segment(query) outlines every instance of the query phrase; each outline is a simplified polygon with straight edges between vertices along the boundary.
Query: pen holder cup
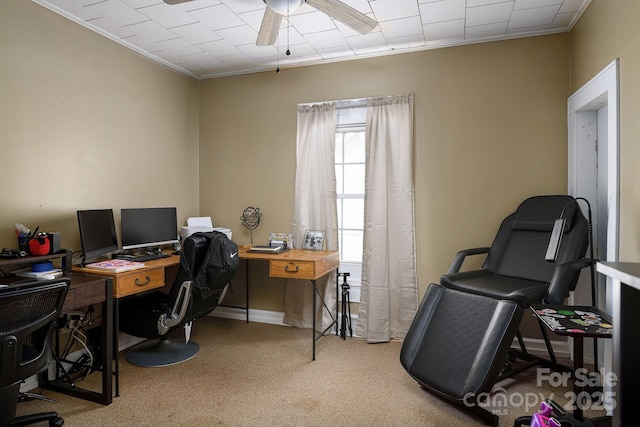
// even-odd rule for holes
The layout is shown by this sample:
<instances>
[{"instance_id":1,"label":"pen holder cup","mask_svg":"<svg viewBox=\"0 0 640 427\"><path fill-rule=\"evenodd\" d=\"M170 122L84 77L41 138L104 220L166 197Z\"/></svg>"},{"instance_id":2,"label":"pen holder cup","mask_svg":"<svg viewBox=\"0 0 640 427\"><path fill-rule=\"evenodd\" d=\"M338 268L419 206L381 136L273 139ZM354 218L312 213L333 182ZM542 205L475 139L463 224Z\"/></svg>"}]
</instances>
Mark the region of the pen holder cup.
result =
<instances>
[{"instance_id":1,"label":"pen holder cup","mask_svg":"<svg viewBox=\"0 0 640 427\"><path fill-rule=\"evenodd\" d=\"M29 239L26 237L19 237L17 238L18 242L18 249L19 251L23 251L27 253L30 253L29 248Z\"/></svg>"}]
</instances>

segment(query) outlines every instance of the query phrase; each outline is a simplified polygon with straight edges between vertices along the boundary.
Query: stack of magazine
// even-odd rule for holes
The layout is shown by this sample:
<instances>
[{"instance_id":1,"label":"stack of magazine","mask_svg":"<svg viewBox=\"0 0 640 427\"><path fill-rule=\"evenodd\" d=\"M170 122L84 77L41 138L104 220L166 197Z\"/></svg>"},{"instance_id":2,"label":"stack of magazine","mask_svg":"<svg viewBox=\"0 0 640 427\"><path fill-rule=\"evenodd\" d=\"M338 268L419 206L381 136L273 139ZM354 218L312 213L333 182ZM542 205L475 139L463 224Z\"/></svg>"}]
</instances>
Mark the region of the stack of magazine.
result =
<instances>
[{"instance_id":1,"label":"stack of magazine","mask_svg":"<svg viewBox=\"0 0 640 427\"><path fill-rule=\"evenodd\" d=\"M87 264L85 266L86 268L109 271L117 273L118 272L133 270L145 267L145 264L141 262L130 261L122 259L112 259L108 260Z\"/></svg>"}]
</instances>

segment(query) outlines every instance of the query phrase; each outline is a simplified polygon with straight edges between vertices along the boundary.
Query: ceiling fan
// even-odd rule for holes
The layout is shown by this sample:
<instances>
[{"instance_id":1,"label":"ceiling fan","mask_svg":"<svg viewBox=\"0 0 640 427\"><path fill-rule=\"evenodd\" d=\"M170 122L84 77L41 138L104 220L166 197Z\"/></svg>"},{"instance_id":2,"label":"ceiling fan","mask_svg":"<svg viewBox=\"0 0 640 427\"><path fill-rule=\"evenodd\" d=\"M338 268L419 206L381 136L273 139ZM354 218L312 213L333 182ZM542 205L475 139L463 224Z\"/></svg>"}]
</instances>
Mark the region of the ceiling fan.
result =
<instances>
[{"instance_id":1,"label":"ceiling fan","mask_svg":"<svg viewBox=\"0 0 640 427\"><path fill-rule=\"evenodd\" d=\"M340 0L262 0L267 6L261 25L256 43L259 46L269 46L275 43L280 26L283 17L293 12L305 3L306 3L356 31L362 34L366 34L372 31L378 24L377 22L363 13L353 8ZM164 0L164 2L171 5L186 2L192 0Z\"/></svg>"}]
</instances>

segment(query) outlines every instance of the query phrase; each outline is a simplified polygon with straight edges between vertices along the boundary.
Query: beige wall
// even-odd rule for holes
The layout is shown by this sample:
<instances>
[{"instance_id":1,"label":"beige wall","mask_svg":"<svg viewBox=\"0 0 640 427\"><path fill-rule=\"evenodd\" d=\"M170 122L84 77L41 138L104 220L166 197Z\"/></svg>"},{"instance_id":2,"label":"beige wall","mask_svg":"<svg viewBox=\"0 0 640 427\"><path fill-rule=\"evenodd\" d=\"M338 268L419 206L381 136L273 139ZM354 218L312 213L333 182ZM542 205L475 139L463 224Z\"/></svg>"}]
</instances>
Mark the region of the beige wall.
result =
<instances>
[{"instance_id":1,"label":"beige wall","mask_svg":"<svg viewBox=\"0 0 640 427\"><path fill-rule=\"evenodd\" d=\"M232 228L236 242L246 244L251 237L241 226L239 217L246 206L259 206L263 213L263 222L254 233L254 243L265 243L267 232L289 232L292 208L295 165L296 104L411 92L415 94L415 173L418 274L422 292L447 269L455 252L461 248L490 245L501 219L509 213L526 197L538 194L565 193L567 183L567 148L566 103L569 92L570 39L568 34L557 35L428 51L318 66L208 80L202 83L200 118L200 193L201 213L212 216L216 224ZM281 283L271 280L253 287L252 308L282 310ZM258 281L264 272L251 270L251 282Z\"/></svg>"},{"instance_id":2,"label":"beige wall","mask_svg":"<svg viewBox=\"0 0 640 427\"><path fill-rule=\"evenodd\" d=\"M111 41L29 1L21 0L1 0L0 6L0 146L2 157L2 184L0 188L0 247L15 247L14 222L20 222L31 227L39 224L42 230L61 232L62 246L80 250L75 210L113 207L119 222L119 208L124 207L157 206L177 206L180 220L198 214L198 82L158 65Z\"/></svg>"},{"instance_id":3,"label":"beige wall","mask_svg":"<svg viewBox=\"0 0 640 427\"><path fill-rule=\"evenodd\" d=\"M640 121L637 117L640 113L640 56L638 52L638 40L640 40L640 3L636 0L593 0L589 7L572 32L572 68L571 81L572 92L580 88L613 60L619 58L620 72L620 246L619 256L621 261L639 262L640 257L640 180L640 169L637 164L640 157Z\"/></svg>"},{"instance_id":4,"label":"beige wall","mask_svg":"<svg viewBox=\"0 0 640 427\"><path fill-rule=\"evenodd\" d=\"M371 59L240 76L198 82L156 64L33 3L20 0L0 1L0 94L0 138L5 176L0 215L0 246L14 246L13 224L17 221L63 233L63 246L79 249L75 210L85 208L146 206L178 205L180 221L195 214L211 215L216 225L230 227L238 244L249 243L249 234L240 225L241 210L250 205L261 207L264 221L254 235L254 242L264 242L269 231L290 231L295 159L296 104L409 92L416 94L415 123L415 163L418 273L422 291L447 269L456 249L490 244L500 219L512 211L523 198L536 194L566 192L566 100L570 92L570 36L566 34L436 50ZM252 308L282 310L282 282L266 281L265 286L252 286ZM265 266L258 265L251 272L252 283L263 277Z\"/></svg>"}]
</instances>

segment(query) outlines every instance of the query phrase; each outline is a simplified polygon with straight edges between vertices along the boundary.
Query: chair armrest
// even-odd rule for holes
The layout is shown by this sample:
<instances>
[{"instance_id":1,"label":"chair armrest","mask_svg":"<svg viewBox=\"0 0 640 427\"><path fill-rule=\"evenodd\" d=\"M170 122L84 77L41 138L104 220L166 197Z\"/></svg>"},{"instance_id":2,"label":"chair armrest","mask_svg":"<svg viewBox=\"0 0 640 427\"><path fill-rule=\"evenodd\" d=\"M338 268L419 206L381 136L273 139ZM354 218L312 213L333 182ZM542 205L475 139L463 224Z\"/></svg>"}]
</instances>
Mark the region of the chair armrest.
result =
<instances>
[{"instance_id":1,"label":"chair armrest","mask_svg":"<svg viewBox=\"0 0 640 427\"><path fill-rule=\"evenodd\" d=\"M452 263L451 264L447 274L458 273L466 257L474 255L485 254L489 252L490 248L488 247L479 247L475 248L471 248L462 250L457 252Z\"/></svg>"},{"instance_id":2,"label":"chair armrest","mask_svg":"<svg viewBox=\"0 0 640 427\"><path fill-rule=\"evenodd\" d=\"M597 262L597 260L593 260L589 258L584 258L557 265L545 296L544 303L554 305L562 305L564 300L568 295L569 291L575 290L575 288L580 270Z\"/></svg>"},{"instance_id":3,"label":"chair armrest","mask_svg":"<svg viewBox=\"0 0 640 427\"><path fill-rule=\"evenodd\" d=\"M184 318L190 303L192 282L190 281L185 281L180 285L179 293L174 305L171 309L171 313L163 313L158 319L158 331L159 335L164 335L172 328L180 323Z\"/></svg>"}]
</instances>

